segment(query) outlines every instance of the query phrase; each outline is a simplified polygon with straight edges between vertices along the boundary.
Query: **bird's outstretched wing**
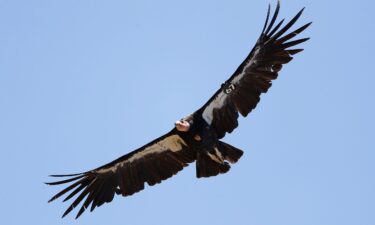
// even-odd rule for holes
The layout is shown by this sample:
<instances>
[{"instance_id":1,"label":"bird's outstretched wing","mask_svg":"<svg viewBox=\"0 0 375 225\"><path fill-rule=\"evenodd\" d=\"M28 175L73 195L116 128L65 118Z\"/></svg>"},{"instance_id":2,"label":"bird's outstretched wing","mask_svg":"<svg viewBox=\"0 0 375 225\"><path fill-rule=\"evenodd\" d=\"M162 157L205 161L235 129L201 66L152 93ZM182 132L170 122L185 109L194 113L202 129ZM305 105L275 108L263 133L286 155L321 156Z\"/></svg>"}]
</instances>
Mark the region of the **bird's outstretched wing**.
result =
<instances>
[{"instance_id":1,"label":"bird's outstretched wing","mask_svg":"<svg viewBox=\"0 0 375 225\"><path fill-rule=\"evenodd\" d=\"M234 73L200 110L205 121L216 130L219 138L224 137L226 132L231 133L238 125L238 112L245 117L255 108L260 99L261 93L265 93L270 88L272 80L276 79L283 65L291 61L293 55L302 51L304 49L294 49L295 46L308 40L310 38L305 38L294 40L290 40L306 29L312 23L309 23L291 32L286 33L295 23L301 15L304 9L301 10L292 20L282 27L284 19L277 23L276 22L280 7L279 1L277 6L271 20L270 21L270 5L269 7L266 22L259 38L255 46L247 57Z\"/></svg>"},{"instance_id":2,"label":"bird's outstretched wing","mask_svg":"<svg viewBox=\"0 0 375 225\"><path fill-rule=\"evenodd\" d=\"M68 193L70 194L63 200L66 201L75 196L74 202L68 208L63 215L63 218L83 201L83 203L76 217L77 219L91 204L91 211L105 203L111 202L115 194L121 194L124 196L129 196L144 189L145 182L152 186L174 175L196 159L196 155L194 150L189 149L189 147L181 137L177 133L174 128L172 131L144 146L105 165L98 168L81 174L63 175L51 175L54 177L65 177L66 179L56 182L46 183L49 185L71 184L51 198L50 202Z\"/></svg>"}]
</instances>

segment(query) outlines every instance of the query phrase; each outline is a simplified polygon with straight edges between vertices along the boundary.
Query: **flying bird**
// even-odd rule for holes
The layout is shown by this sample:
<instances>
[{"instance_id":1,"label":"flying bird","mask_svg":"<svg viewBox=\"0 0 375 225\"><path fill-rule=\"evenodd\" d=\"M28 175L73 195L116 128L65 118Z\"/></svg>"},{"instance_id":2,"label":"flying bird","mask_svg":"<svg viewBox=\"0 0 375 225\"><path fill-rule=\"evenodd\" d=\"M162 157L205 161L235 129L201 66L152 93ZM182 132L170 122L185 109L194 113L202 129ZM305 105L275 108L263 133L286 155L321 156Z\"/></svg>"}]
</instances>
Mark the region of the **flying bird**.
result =
<instances>
[{"instance_id":1,"label":"flying bird","mask_svg":"<svg viewBox=\"0 0 375 225\"><path fill-rule=\"evenodd\" d=\"M212 97L200 108L193 113L175 122L175 125L172 130L142 147L98 168L83 173L64 175L51 175L63 180L47 183L49 185L70 184L66 188L59 192L48 201L51 202L62 196L67 195L64 202L74 197L74 200L62 216L64 217L82 202L76 217L77 219L88 207L92 211L97 207L112 201L115 195L129 196L144 189L146 183L151 186L160 183L176 174L191 163L196 161L196 174L197 178L216 176L228 172L231 164L236 163L243 154L242 150L220 140L228 133L232 132L238 125L239 114L245 117L256 107L262 93L266 93L271 86L271 82L276 79L283 65L291 61L294 55L304 50L294 47L308 40L309 38L294 39L294 37L306 29L311 23L305 25L291 32L288 31L300 17L304 9L299 12L283 27L284 19L277 23L277 19L280 8L279 1L271 19L270 14L270 8L269 4L266 20L262 31L255 45L249 54L229 79L225 81Z\"/></svg>"}]
</instances>

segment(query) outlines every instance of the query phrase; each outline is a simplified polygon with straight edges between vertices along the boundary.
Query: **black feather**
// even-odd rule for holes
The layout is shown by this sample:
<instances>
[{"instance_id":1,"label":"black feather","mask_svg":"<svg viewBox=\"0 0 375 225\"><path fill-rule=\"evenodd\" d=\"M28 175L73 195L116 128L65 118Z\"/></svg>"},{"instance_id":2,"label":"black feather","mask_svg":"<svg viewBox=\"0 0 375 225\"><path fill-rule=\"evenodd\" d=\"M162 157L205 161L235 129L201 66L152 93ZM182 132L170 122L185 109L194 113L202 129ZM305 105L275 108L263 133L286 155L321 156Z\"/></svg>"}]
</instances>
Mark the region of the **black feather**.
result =
<instances>
[{"instance_id":1,"label":"black feather","mask_svg":"<svg viewBox=\"0 0 375 225\"><path fill-rule=\"evenodd\" d=\"M303 9L299 11L295 17L286 25L279 31L268 41L266 42L274 42L276 40L286 32L290 27L294 25L294 24L299 18L302 14L305 8L303 8Z\"/></svg>"},{"instance_id":2,"label":"black feather","mask_svg":"<svg viewBox=\"0 0 375 225\"><path fill-rule=\"evenodd\" d=\"M278 0L276 8L270 24L265 32L265 33L267 36L269 32L272 28L277 18L280 8L280 1Z\"/></svg>"}]
</instances>

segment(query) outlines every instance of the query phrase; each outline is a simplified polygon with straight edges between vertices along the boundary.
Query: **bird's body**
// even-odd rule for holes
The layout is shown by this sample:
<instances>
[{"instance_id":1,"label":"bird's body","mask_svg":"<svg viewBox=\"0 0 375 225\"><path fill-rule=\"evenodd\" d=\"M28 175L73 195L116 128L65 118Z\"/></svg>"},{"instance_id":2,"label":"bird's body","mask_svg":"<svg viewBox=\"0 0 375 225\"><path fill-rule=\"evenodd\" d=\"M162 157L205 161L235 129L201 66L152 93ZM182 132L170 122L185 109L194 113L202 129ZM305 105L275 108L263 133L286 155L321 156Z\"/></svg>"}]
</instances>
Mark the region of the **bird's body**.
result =
<instances>
[{"instance_id":1,"label":"bird's body","mask_svg":"<svg viewBox=\"0 0 375 225\"><path fill-rule=\"evenodd\" d=\"M188 122L191 126L191 128L187 131L186 140L191 144L195 146L197 151L204 151L204 149L211 147L215 144L218 140L216 133L212 128L203 118L199 112L188 117L191 118ZM180 135L184 136L183 134Z\"/></svg>"},{"instance_id":2,"label":"bird's body","mask_svg":"<svg viewBox=\"0 0 375 225\"><path fill-rule=\"evenodd\" d=\"M268 11L267 19L262 32L255 46L250 53L229 79L223 83L216 93L199 109L192 114L176 122L174 127L171 131L138 149L123 156L105 165L83 173L67 175L53 175L53 177L66 177L67 179L46 184L57 185L70 183L70 185L51 198L52 201L68 193L70 194L63 201L76 197L63 216L69 213L83 201L77 216L78 217L91 205L91 211L105 203L111 202L115 195L129 196L144 189L145 183L151 186L171 177L194 161L196 162L196 177L208 177L228 172L231 164L236 163L242 155L243 151L220 140L228 133L231 133L238 125L238 118L240 114L245 117L255 108L259 101L261 94L267 92L271 85L271 81L276 79L283 65L292 60L292 55L299 53L303 49L289 49L309 39L290 40L306 29L311 23L305 25L292 32L285 34L302 14L303 9L288 23L282 28L283 20L275 24L280 9L279 2L270 21L270 7Z\"/></svg>"}]
</instances>

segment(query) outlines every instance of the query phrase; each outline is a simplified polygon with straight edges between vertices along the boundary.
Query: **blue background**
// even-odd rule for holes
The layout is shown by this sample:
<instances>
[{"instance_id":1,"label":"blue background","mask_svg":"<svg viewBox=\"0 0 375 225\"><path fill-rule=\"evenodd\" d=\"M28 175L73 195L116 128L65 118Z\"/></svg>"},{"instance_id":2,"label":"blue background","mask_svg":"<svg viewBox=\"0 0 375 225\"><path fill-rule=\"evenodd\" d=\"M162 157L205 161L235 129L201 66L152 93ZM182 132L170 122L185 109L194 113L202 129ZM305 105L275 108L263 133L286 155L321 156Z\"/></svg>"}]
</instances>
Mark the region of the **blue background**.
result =
<instances>
[{"instance_id":1,"label":"blue background","mask_svg":"<svg viewBox=\"0 0 375 225\"><path fill-rule=\"evenodd\" d=\"M0 127L1 171L0 212L2 224L124 224L180 224L331 225L375 225L375 218L374 87L374 2L369 0L355 1L290 0L281 2L281 17L291 18L305 5L306 10L298 25L313 21L313 26L300 37L311 36L311 40L302 46L306 49L281 71L279 78L254 111L245 119L240 119L240 127L231 135L225 136L225 141L245 150L245 154L229 173L209 179L195 179L195 165L190 166L171 179L128 198L116 197L112 203L84 215L76 222L73 215L59 219L68 204L59 202L47 205L47 200L61 188L45 186L42 182L51 181L48 174L81 172L104 164L148 142L170 130L175 120L192 112L203 104L234 71L251 49L262 28L268 3L276 6L276 1L214 0L166 1L130 1L66 0L62 1L38 0L0 0Z\"/></svg>"}]
</instances>

